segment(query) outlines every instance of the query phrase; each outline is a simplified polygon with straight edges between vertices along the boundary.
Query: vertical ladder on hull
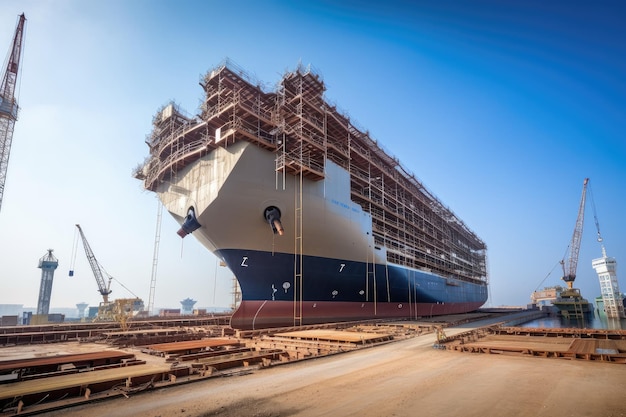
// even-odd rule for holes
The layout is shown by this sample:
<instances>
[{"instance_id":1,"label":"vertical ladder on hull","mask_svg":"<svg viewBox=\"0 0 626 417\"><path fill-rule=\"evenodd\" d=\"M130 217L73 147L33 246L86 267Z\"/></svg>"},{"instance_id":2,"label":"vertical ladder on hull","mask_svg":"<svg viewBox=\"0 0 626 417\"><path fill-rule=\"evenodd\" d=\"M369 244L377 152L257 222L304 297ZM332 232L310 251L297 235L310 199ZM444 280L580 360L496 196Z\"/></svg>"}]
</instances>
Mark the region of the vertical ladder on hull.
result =
<instances>
[{"instance_id":1,"label":"vertical ladder on hull","mask_svg":"<svg viewBox=\"0 0 626 417\"><path fill-rule=\"evenodd\" d=\"M375 261L374 248L376 240L372 234L371 239L371 244L368 245L366 256L366 301L370 303L370 280L372 283L374 310L374 316L376 313L376 290L375 267ZM372 213L373 209L371 200L372 198L372 194L371 161L368 165L368 197L370 198L369 205L369 212Z\"/></svg>"},{"instance_id":2,"label":"vertical ladder on hull","mask_svg":"<svg viewBox=\"0 0 626 417\"><path fill-rule=\"evenodd\" d=\"M377 312L376 295L376 276L375 269L374 248L371 246L366 258L366 301L370 301L370 295L369 290L371 281L372 285L372 294L371 300L374 304L374 316Z\"/></svg>"},{"instance_id":3,"label":"vertical ladder on hull","mask_svg":"<svg viewBox=\"0 0 626 417\"><path fill-rule=\"evenodd\" d=\"M302 169L299 175L298 181L294 181L295 187L295 200L294 205L295 209L294 246L294 313L293 317L294 321L294 326L302 326L302 301L303 291L302 287L303 269L303 244L302 227L303 223L302 219L303 179Z\"/></svg>"},{"instance_id":4,"label":"vertical ladder on hull","mask_svg":"<svg viewBox=\"0 0 626 417\"><path fill-rule=\"evenodd\" d=\"M418 316L417 292L416 278L414 272L409 270L408 275L408 279L410 287L409 292L409 306L414 319L417 320Z\"/></svg>"}]
</instances>

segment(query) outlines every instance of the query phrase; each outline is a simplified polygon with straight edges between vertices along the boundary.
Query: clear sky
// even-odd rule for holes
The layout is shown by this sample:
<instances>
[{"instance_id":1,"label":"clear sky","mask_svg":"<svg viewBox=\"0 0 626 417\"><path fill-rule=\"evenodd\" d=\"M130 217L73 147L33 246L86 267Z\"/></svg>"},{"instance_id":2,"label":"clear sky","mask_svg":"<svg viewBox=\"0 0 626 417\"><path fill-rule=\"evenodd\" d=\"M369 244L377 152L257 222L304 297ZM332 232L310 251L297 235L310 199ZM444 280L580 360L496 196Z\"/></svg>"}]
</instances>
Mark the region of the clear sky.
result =
<instances>
[{"instance_id":1,"label":"clear sky","mask_svg":"<svg viewBox=\"0 0 626 417\"><path fill-rule=\"evenodd\" d=\"M81 245L74 264L75 276L69 277L76 223L81 224L95 254L105 270L147 302L152 271L158 201L131 174L149 153L144 140L150 132L152 118L159 107L173 99L193 115L204 94L197 81L227 56L271 89L286 70L294 69L299 62L312 65L325 79L328 98L395 156L487 243L490 280L490 306L526 304L536 287L561 284L560 262L573 234L584 177L589 177L606 249L618 262L618 273L626 267L626 4L620 1L415 1L411 2L261 1L58 0L54 1L6 0L0 2L0 51L8 51L19 13L26 13L25 49L19 88L20 117L15 128L3 204L0 210L0 303L37 305L40 276L38 260L51 247L59 260L52 291L51 307L72 307L81 300L96 306L101 298ZM192 238L179 239L177 224L165 212L162 223L155 301L155 307L180 307L179 301L189 297L198 301L196 307L231 305L232 274ZM599 284L590 262L602 253L596 238L592 207L588 203L576 284L590 301L599 294ZM132 296L118 282L112 281L113 298ZM621 273L620 284L626 291L626 273Z\"/></svg>"}]
</instances>

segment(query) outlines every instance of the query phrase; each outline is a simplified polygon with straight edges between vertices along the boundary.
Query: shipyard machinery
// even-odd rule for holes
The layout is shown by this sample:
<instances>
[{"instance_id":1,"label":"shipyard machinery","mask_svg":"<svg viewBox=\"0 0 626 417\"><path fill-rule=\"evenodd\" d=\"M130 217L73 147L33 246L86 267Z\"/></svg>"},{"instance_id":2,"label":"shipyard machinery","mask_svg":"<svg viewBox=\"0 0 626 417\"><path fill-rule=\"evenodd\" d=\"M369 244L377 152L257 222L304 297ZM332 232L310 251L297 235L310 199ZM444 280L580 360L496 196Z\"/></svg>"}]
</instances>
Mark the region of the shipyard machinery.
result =
<instances>
[{"instance_id":1,"label":"shipyard machinery","mask_svg":"<svg viewBox=\"0 0 626 417\"><path fill-rule=\"evenodd\" d=\"M11 145L15 122L17 119L19 108L15 96L15 92L23 43L23 35L26 17L22 13L19 17L7 63L2 79L2 83L0 86L0 208L1 208L8 166Z\"/></svg>"},{"instance_id":2,"label":"shipyard machinery","mask_svg":"<svg viewBox=\"0 0 626 417\"><path fill-rule=\"evenodd\" d=\"M103 298L103 304L108 305L109 303L108 297L111 292L110 285L113 277L107 274L101 266L98 262L79 224L75 224L80 235L88 261L95 277L99 290L99 291ZM69 275L73 276L74 271L70 269ZM109 280L105 280L104 276L106 274Z\"/></svg>"},{"instance_id":3,"label":"shipyard machinery","mask_svg":"<svg viewBox=\"0 0 626 417\"><path fill-rule=\"evenodd\" d=\"M80 225L76 224L77 229L80 235L86 255L92 270L98 286L98 290L102 296L103 300L99 305L98 314L95 320L102 321L115 321L119 323L123 330L127 330L128 326L128 318L133 316L134 312L143 308L143 301L135 295L135 298L126 298L109 301L109 295L112 291L110 289L111 282L114 278L106 272L97 260L88 242ZM72 268L69 272L70 277L75 274ZM120 283L125 289L132 293L131 291ZM71 264L74 265L74 257ZM108 279L104 279L106 274Z\"/></svg>"},{"instance_id":4,"label":"shipyard machinery","mask_svg":"<svg viewBox=\"0 0 626 417\"><path fill-rule=\"evenodd\" d=\"M575 226L571 241L563 260L560 261L563 271L563 275L562 279L567 284L567 288L560 292L560 296L553 303L560 311L564 317L575 317L580 318L592 311L587 300L582 297L579 289L572 287L576 277L577 266L584 223L584 216L587 188L589 179L585 178L583 184L582 194Z\"/></svg>"},{"instance_id":5,"label":"shipyard machinery","mask_svg":"<svg viewBox=\"0 0 626 417\"><path fill-rule=\"evenodd\" d=\"M569 249L567 256L566 255L567 261L564 259L560 262L563 269L563 281L565 281L567 285L567 289L572 289L575 280L580 247L583 229L587 187L589 179L587 177L584 181L581 199L577 219Z\"/></svg>"}]
</instances>

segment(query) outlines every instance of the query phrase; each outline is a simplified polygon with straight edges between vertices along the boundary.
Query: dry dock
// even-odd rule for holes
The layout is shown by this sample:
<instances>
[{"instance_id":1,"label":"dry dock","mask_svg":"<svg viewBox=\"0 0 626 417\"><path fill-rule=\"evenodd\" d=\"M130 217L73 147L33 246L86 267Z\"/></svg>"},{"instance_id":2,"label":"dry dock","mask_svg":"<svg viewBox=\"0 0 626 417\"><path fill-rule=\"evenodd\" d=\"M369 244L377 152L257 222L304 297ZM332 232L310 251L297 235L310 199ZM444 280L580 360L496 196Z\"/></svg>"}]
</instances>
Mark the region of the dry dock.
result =
<instances>
[{"instance_id":1,"label":"dry dock","mask_svg":"<svg viewBox=\"0 0 626 417\"><path fill-rule=\"evenodd\" d=\"M480 315L443 318L446 322L344 323L335 327L275 329L230 335L228 330L187 328L188 333L205 335L198 339L120 347L119 340L162 340L163 332L137 332L127 337L118 332L103 333L99 343L72 342L0 348L0 374L6 382L0 385L1 415L25 415L41 413L52 416L161 416L252 415L261 416L292 415L415 415L416 408L426 415L462 415L510 415L565 415L547 402L564 394L568 390L582 396L595 392L600 402L573 400L572 415L626 415L619 393L626 389L626 368L622 361L625 335L618 333L575 333L508 328L492 325L500 319ZM437 340L436 327L482 318L487 327L445 327L446 340ZM507 355L466 354L457 352L503 353ZM562 412L570 409L570 400L566 405L559 401ZM10 359L12 352L20 357ZM106 402L92 402L107 398Z\"/></svg>"},{"instance_id":2,"label":"dry dock","mask_svg":"<svg viewBox=\"0 0 626 417\"><path fill-rule=\"evenodd\" d=\"M311 361L298 361L236 377L211 379L116 400L112 403L94 403L46 415L51 416L76 417L80 416L111 417L135 416L140 417L171 416L175 417L234 416L377 416L523 416L625 416L626 412L623 393L626 388L626 366L585 360L559 360L543 358L500 355L464 354L454 351L433 349L435 334L430 333L391 343L383 344L370 349L359 349L337 355L324 356ZM458 329L448 329L450 335Z\"/></svg>"},{"instance_id":3,"label":"dry dock","mask_svg":"<svg viewBox=\"0 0 626 417\"><path fill-rule=\"evenodd\" d=\"M389 327L388 332L368 332L358 325L344 324L335 326L348 327L352 330L324 329L320 328L307 330L277 329L255 332L254 336L212 336L215 332L222 335L234 333L230 328L187 328L186 335L194 337L190 340L161 342L173 334L182 339L187 338L176 332L153 329L124 332L99 332L100 340L95 340L91 328L89 337L72 342L33 344L26 346L19 344L0 350L0 415L29 415L119 396L128 397L142 391L174 386L183 383L196 382L218 376L249 373L257 369L376 345L409 336L417 330L412 324ZM39 340L60 340L49 329ZM138 346L129 346L130 341L141 341ZM57 331L66 336L68 329L61 328ZM120 345L126 346L122 352Z\"/></svg>"}]
</instances>

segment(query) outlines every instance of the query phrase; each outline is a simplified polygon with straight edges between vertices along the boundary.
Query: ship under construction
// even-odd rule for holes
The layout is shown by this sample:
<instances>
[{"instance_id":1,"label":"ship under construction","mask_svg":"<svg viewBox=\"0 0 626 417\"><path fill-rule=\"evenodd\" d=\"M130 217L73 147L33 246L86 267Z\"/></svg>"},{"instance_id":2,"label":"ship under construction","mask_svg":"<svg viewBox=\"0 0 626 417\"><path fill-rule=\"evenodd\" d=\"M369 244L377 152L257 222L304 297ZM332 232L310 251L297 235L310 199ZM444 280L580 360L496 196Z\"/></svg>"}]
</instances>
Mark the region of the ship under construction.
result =
<instances>
[{"instance_id":1,"label":"ship under construction","mask_svg":"<svg viewBox=\"0 0 626 417\"><path fill-rule=\"evenodd\" d=\"M486 244L394 157L384 151L377 141L324 98L326 87L320 75L303 65L285 73L274 89L268 90L228 59L209 71L200 81L205 95L198 116L189 116L172 102L160 108L153 119L153 129L147 139L149 157L135 170L135 177L144 181L145 188L156 193L167 210L180 224L180 237L192 234L231 269L240 284L242 300L230 323L234 328L253 328L375 318L406 318L467 312L479 308L488 299Z\"/></svg>"}]
</instances>

